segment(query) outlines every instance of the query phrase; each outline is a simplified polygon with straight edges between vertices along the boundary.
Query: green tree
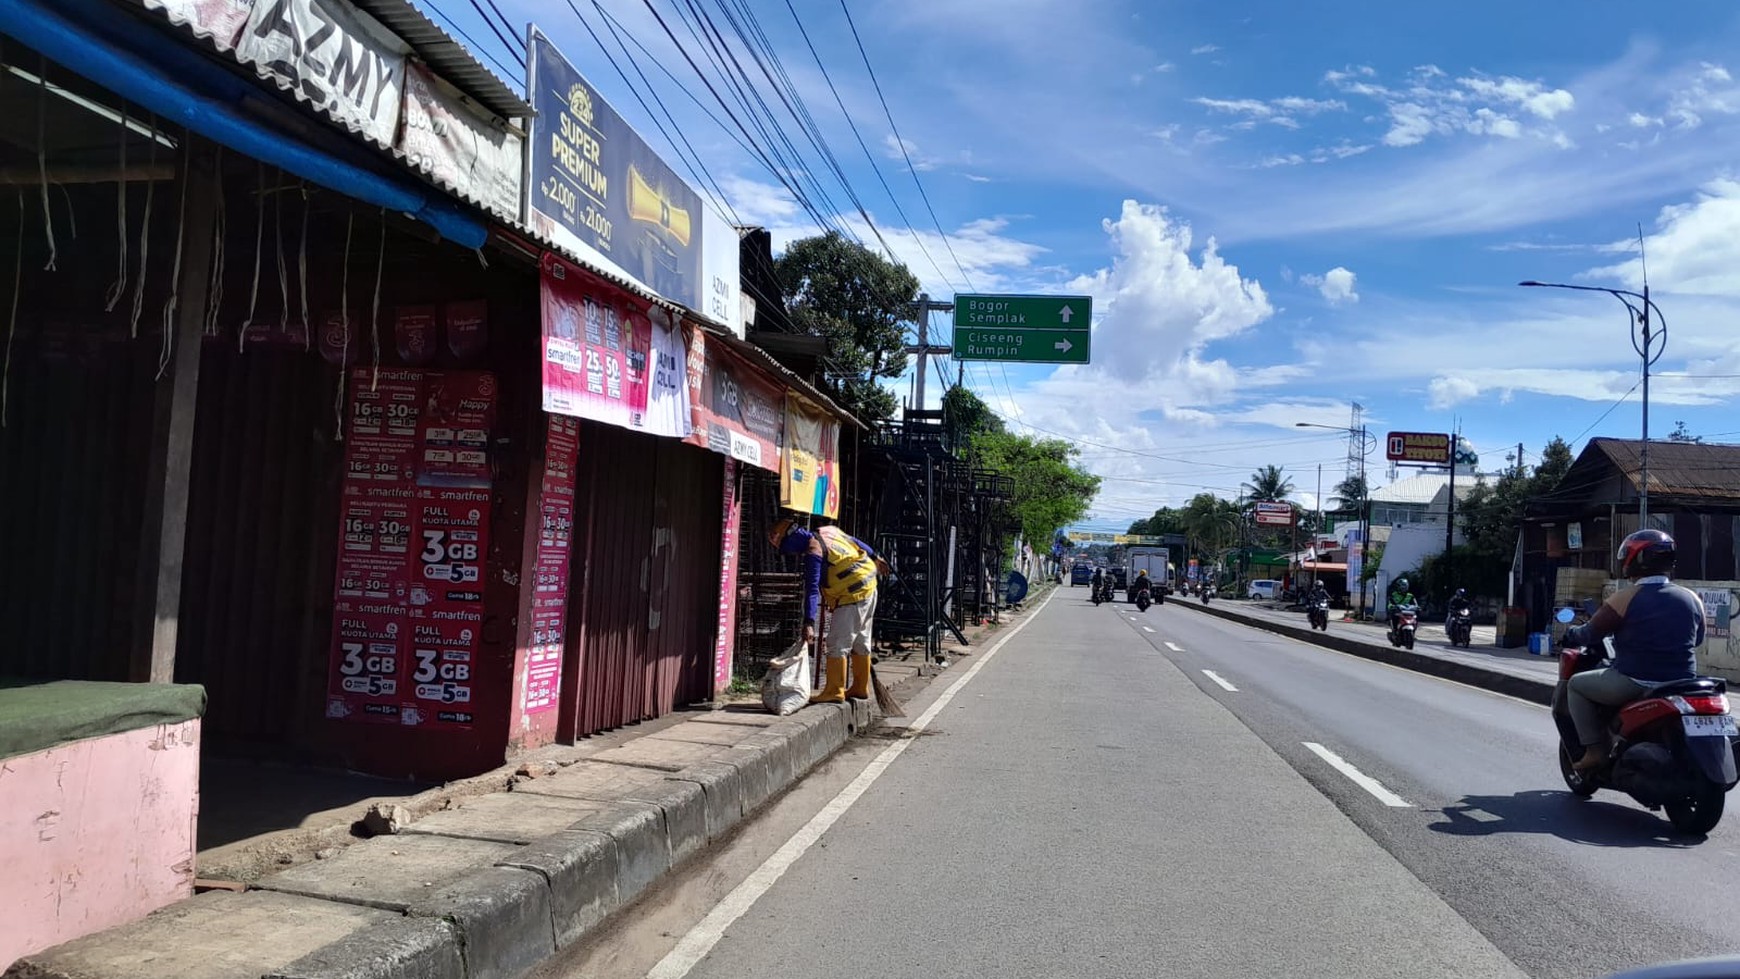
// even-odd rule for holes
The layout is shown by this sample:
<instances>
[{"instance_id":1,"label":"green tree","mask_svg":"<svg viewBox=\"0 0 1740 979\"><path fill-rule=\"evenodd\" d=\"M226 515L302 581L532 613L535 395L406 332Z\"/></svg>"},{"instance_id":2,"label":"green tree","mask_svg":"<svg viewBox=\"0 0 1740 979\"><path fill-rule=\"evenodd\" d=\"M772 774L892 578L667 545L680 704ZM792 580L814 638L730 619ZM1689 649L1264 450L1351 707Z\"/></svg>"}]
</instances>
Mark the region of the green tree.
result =
<instances>
[{"instance_id":1,"label":"green tree","mask_svg":"<svg viewBox=\"0 0 1740 979\"><path fill-rule=\"evenodd\" d=\"M1212 561L1236 541L1243 517L1237 504L1206 492L1194 496L1180 512L1183 529L1194 552Z\"/></svg>"},{"instance_id":2,"label":"green tree","mask_svg":"<svg viewBox=\"0 0 1740 979\"><path fill-rule=\"evenodd\" d=\"M1014 484L1014 508L1027 541L1049 541L1057 530L1081 519L1097 494L1101 481L1074 462L1080 451L1070 442L1060 439L1042 439L998 430L980 432L972 438L973 453L979 464L998 471L1011 478Z\"/></svg>"},{"instance_id":3,"label":"green tree","mask_svg":"<svg viewBox=\"0 0 1740 979\"><path fill-rule=\"evenodd\" d=\"M788 311L795 326L803 333L828 338L827 385L847 409L869 423L893 416L897 404L893 394L876 383L878 378L898 377L908 367L903 326L919 288L918 279L902 264L893 263L834 231L792 242L775 262L774 270L785 291Z\"/></svg>"},{"instance_id":4,"label":"green tree","mask_svg":"<svg viewBox=\"0 0 1740 979\"><path fill-rule=\"evenodd\" d=\"M957 385L947 391L942 400L943 422L951 444L959 448L970 447L974 436L984 432L1004 432L1006 428L1000 417L974 393L963 386Z\"/></svg>"},{"instance_id":5,"label":"green tree","mask_svg":"<svg viewBox=\"0 0 1740 979\"><path fill-rule=\"evenodd\" d=\"M1161 507L1156 510L1152 516L1134 521L1126 532L1133 535L1159 536L1167 534L1179 534L1185 532L1182 511L1169 507Z\"/></svg>"},{"instance_id":6,"label":"green tree","mask_svg":"<svg viewBox=\"0 0 1740 979\"><path fill-rule=\"evenodd\" d=\"M1256 470L1242 487L1252 501L1282 501L1296 488L1282 468L1274 465L1268 465Z\"/></svg>"},{"instance_id":7,"label":"green tree","mask_svg":"<svg viewBox=\"0 0 1740 979\"><path fill-rule=\"evenodd\" d=\"M1332 490L1332 498L1338 503L1333 512L1344 513L1356 513L1362 511L1369 492L1366 477L1356 473L1340 481Z\"/></svg>"},{"instance_id":8,"label":"green tree","mask_svg":"<svg viewBox=\"0 0 1740 979\"><path fill-rule=\"evenodd\" d=\"M1540 465L1535 468L1532 495L1542 495L1552 492L1559 484L1574 462L1574 458L1569 443L1559 437L1555 437L1543 448Z\"/></svg>"},{"instance_id":9,"label":"green tree","mask_svg":"<svg viewBox=\"0 0 1740 979\"><path fill-rule=\"evenodd\" d=\"M1685 443L1702 443L1704 437L1691 434L1683 420L1677 420L1674 429L1667 436L1667 441Z\"/></svg>"}]
</instances>

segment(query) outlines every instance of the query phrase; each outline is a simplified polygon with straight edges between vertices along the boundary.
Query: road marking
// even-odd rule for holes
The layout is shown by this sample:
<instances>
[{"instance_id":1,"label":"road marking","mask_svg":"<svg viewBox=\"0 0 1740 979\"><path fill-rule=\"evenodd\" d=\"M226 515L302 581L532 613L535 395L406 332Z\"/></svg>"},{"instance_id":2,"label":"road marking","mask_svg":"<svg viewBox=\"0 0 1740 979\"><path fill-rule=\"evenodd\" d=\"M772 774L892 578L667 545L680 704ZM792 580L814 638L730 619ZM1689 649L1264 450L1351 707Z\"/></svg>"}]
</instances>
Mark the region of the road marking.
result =
<instances>
[{"instance_id":1,"label":"road marking","mask_svg":"<svg viewBox=\"0 0 1740 979\"><path fill-rule=\"evenodd\" d=\"M1155 633L1158 631L1151 626L1143 625L1142 628L1145 632L1151 633Z\"/></svg>"},{"instance_id":2,"label":"road marking","mask_svg":"<svg viewBox=\"0 0 1740 979\"><path fill-rule=\"evenodd\" d=\"M1170 650L1176 652L1184 652L1184 650L1173 642L1167 641L1163 644Z\"/></svg>"},{"instance_id":3,"label":"road marking","mask_svg":"<svg viewBox=\"0 0 1740 979\"><path fill-rule=\"evenodd\" d=\"M1376 780L1366 775L1336 754L1320 744L1309 742L1303 742L1304 746L1388 807L1403 808L1411 808L1411 804L1401 798L1389 790Z\"/></svg>"},{"instance_id":4,"label":"road marking","mask_svg":"<svg viewBox=\"0 0 1740 979\"><path fill-rule=\"evenodd\" d=\"M1228 692L1237 692L1238 688L1212 670L1201 670L1208 678Z\"/></svg>"},{"instance_id":5,"label":"road marking","mask_svg":"<svg viewBox=\"0 0 1740 979\"><path fill-rule=\"evenodd\" d=\"M867 767L681 938L675 947L648 972L647 979L682 979L707 956L723 936L725 931L750 909L816 841L838 821L971 680L996 656L1003 646L1041 613L1056 593L1055 589L1040 606L994 643L915 720L901 730L900 737L880 752Z\"/></svg>"}]
</instances>

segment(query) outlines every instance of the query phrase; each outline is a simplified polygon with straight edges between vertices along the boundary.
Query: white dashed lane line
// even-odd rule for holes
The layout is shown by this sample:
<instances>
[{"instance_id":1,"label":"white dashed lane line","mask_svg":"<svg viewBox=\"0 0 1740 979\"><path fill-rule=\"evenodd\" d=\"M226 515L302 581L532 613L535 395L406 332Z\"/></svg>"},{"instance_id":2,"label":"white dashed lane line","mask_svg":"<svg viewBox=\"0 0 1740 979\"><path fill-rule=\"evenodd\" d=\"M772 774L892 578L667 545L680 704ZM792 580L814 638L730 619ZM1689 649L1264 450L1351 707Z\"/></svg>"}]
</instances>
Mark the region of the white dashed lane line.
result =
<instances>
[{"instance_id":1,"label":"white dashed lane line","mask_svg":"<svg viewBox=\"0 0 1740 979\"><path fill-rule=\"evenodd\" d=\"M1359 770L1336 754L1320 744L1309 742L1302 742L1303 746L1318 756L1350 780L1376 798L1386 806L1394 808L1408 808L1412 805L1389 790L1379 782Z\"/></svg>"},{"instance_id":2,"label":"white dashed lane line","mask_svg":"<svg viewBox=\"0 0 1740 979\"><path fill-rule=\"evenodd\" d=\"M1212 670L1202 670L1202 672L1212 681L1228 692L1237 692L1238 688Z\"/></svg>"}]
</instances>

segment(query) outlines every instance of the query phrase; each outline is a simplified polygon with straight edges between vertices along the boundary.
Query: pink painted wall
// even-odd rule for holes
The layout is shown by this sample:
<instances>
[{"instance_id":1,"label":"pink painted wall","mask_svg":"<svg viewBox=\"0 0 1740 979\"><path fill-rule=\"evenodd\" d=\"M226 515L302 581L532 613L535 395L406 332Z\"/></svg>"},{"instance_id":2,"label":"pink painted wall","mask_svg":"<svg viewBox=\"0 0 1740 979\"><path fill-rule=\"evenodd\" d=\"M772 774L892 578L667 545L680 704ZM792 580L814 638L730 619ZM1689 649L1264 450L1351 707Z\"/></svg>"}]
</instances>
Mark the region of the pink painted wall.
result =
<instances>
[{"instance_id":1,"label":"pink painted wall","mask_svg":"<svg viewBox=\"0 0 1740 979\"><path fill-rule=\"evenodd\" d=\"M6 913L0 916L0 971L20 956L133 920L192 894L197 819L200 721L190 720L70 743L39 752L0 760L0 865L5 868Z\"/></svg>"}]
</instances>

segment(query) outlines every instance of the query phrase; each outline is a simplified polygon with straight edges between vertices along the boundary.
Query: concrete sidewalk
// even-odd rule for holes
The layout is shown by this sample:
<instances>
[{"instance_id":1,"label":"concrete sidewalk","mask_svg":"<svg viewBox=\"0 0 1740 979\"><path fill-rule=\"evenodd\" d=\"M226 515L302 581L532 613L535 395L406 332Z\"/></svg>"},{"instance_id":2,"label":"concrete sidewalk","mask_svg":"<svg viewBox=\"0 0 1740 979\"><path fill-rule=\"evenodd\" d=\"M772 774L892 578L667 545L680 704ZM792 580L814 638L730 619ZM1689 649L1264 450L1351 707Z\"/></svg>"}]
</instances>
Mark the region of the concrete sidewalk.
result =
<instances>
[{"instance_id":1,"label":"concrete sidewalk","mask_svg":"<svg viewBox=\"0 0 1740 979\"><path fill-rule=\"evenodd\" d=\"M394 834L362 840L259 880L240 892L216 890L194 896L137 921L28 956L5 970L5 979L511 979L592 933L612 912L627 905L673 867L710 845L879 719L873 701L809 706L784 719L763 711L758 703L704 712L612 746L561 748L536 752L505 791L486 792L417 819ZM876 671L900 700L909 700L938 670L921 671L917 659L879 661ZM970 659L976 646L950 648L950 659ZM997 627L987 627L973 637L988 639ZM1031 612L1008 613L1003 626Z\"/></svg>"},{"instance_id":2,"label":"concrete sidewalk","mask_svg":"<svg viewBox=\"0 0 1740 979\"><path fill-rule=\"evenodd\" d=\"M1364 623L1331 618L1328 632L1312 631L1303 613L1256 607L1236 601L1217 601L1205 606L1194 600L1167 602L1178 605L1354 655L1445 678L1544 704L1549 703L1557 677L1557 658L1531 655L1525 651L1481 644L1481 630L1478 626L1473 646L1466 648L1451 647L1443 637L1442 625L1423 624L1412 651L1391 646L1383 623Z\"/></svg>"}]
</instances>

